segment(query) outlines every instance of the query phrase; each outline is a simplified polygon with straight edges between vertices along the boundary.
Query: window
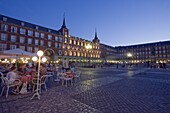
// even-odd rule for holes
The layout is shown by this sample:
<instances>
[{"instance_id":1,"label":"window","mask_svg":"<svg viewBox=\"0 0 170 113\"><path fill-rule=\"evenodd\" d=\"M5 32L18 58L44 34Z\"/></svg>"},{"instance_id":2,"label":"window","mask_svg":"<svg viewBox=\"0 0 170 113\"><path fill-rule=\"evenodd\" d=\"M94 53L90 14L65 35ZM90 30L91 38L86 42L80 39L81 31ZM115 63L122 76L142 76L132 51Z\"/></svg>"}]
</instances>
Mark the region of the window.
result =
<instances>
[{"instance_id":1,"label":"window","mask_svg":"<svg viewBox=\"0 0 170 113\"><path fill-rule=\"evenodd\" d=\"M37 39L35 39L35 45L39 45L39 40Z\"/></svg>"},{"instance_id":2,"label":"window","mask_svg":"<svg viewBox=\"0 0 170 113\"><path fill-rule=\"evenodd\" d=\"M80 56L80 53L78 51L78 56Z\"/></svg>"},{"instance_id":3,"label":"window","mask_svg":"<svg viewBox=\"0 0 170 113\"><path fill-rule=\"evenodd\" d=\"M69 55L72 56L72 51L71 52L70 50Z\"/></svg>"},{"instance_id":4,"label":"window","mask_svg":"<svg viewBox=\"0 0 170 113\"><path fill-rule=\"evenodd\" d=\"M83 42L82 41L81 46L83 46Z\"/></svg>"},{"instance_id":5,"label":"window","mask_svg":"<svg viewBox=\"0 0 170 113\"><path fill-rule=\"evenodd\" d=\"M56 35L55 37L55 41L58 41L58 37Z\"/></svg>"},{"instance_id":6,"label":"window","mask_svg":"<svg viewBox=\"0 0 170 113\"><path fill-rule=\"evenodd\" d=\"M48 35L48 40L52 40L52 35Z\"/></svg>"},{"instance_id":7,"label":"window","mask_svg":"<svg viewBox=\"0 0 170 113\"><path fill-rule=\"evenodd\" d=\"M64 38L64 43L67 43L67 38Z\"/></svg>"},{"instance_id":8,"label":"window","mask_svg":"<svg viewBox=\"0 0 170 113\"><path fill-rule=\"evenodd\" d=\"M16 45L10 45L10 49L16 49Z\"/></svg>"},{"instance_id":9,"label":"window","mask_svg":"<svg viewBox=\"0 0 170 113\"><path fill-rule=\"evenodd\" d=\"M59 47L58 43L55 43L55 48L58 48Z\"/></svg>"},{"instance_id":10,"label":"window","mask_svg":"<svg viewBox=\"0 0 170 113\"><path fill-rule=\"evenodd\" d=\"M5 17L3 17L3 21L7 21L7 18Z\"/></svg>"},{"instance_id":11,"label":"window","mask_svg":"<svg viewBox=\"0 0 170 113\"><path fill-rule=\"evenodd\" d=\"M65 50L64 55L68 55L67 50L66 52Z\"/></svg>"},{"instance_id":12,"label":"window","mask_svg":"<svg viewBox=\"0 0 170 113\"><path fill-rule=\"evenodd\" d=\"M16 36L15 35L11 35L11 42L16 42Z\"/></svg>"},{"instance_id":13,"label":"window","mask_svg":"<svg viewBox=\"0 0 170 113\"><path fill-rule=\"evenodd\" d=\"M40 42L41 47L42 46L44 46L44 41L42 39Z\"/></svg>"},{"instance_id":14,"label":"window","mask_svg":"<svg viewBox=\"0 0 170 113\"><path fill-rule=\"evenodd\" d=\"M27 47L27 51L32 52L32 47Z\"/></svg>"},{"instance_id":15,"label":"window","mask_svg":"<svg viewBox=\"0 0 170 113\"><path fill-rule=\"evenodd\" d=\"M74 40L74 44L76 44L76 40Z\"/></svg>"},{"instance_id":16,"label":"window","mask_svg":"<svg viewBox=\"0 0 170 113\"><path fill-rule=\"evenodd\" d=\"M7 34L1 33L1 40L6 41L7 39Z\"/></svg>"},{"instance_id":17,"label":"window","mask_svg":"<svg viewBox=\"0 0 170 113\"><path fill-rule=\"evenodd\" d=\"M72 44L72 40L70 38L70 44Z\"/></svg>"},{"instance_id":18,"label":"window","mask_svg":"<svg viewBox=\"0 0 170 113\"><path fill-rule=\"evenodd\" d=\"M2 24L1 26L1 30L4 31L8 31L8 25Z\"/></svg>"},{"instance_id":19,"label":"window","mask_svg":"<svg viewBox=\"0 0 170 113\"><path fill-rule=\"evenodd\" d=\"M24 28L20 28L20 34L25 34L25 29Z\"/></svg>"},{"instance_id":20,"label":"window","mask_svg":"<svg viewBox=\"0 0 170 113\"><path fill-rule=\"evenodd\" d=\"M41 33L41 38L44 38L44 33Z\"/></svg>"},{"instance_id":21,"label":"window","mask_svg":"<svg viewBox=\"0 0 170 113\"><path fill-rule=\"evenodd\" d=\"M35 37L39 37L39 32L35 32Z\"/></svg>"},{"instance_id":22,"label":"window","mask_svg":"<svg viewBox=\"0 0 170 113\"><path fill-rule=\"evenodd\" d=\"M11 32L13 33L17 33L17 27L11 26Z\"/></svg>"},{"instance_id":23,"label":"window","mask_svg":"<svg viewBox=\"0 0 170 113\"><path fill-rule=\"evenodd\" d=\"M38 47L35 47L34 50L34 52L37 52L38 51Z\"/></svg>"},{"instance_id":24,"label":"window","mask_svg":"<svg viewBox=\"0 0 170 113\"><path fill-rule=\"evenodd\" d=\"M20 43L25 43L25 37L20 37Z\"/></svg>"},{"instance_id":25,"label":"window","mask_svg":"<svg viewBox=\"0 0 170 113\"><path fill-rule=\"evenodd\" d=\"M48 45L48 47L51 47L51 42L49 40Z\"/></svg>"},{"instance_id":26,"label":"window","mask_svg":"<svg viewBox=\"0 0 170 113\"><path fill-rule=\"evenodd\" d=\"M0 44L0 50L6 50L7 46L6 44Z\"/></svg>"},{"instance_id":27,"label":"window","mask_svg":"<svg viewBox=\"0 0 170 113\"><path fill-rule=\"evenodd\" d=\"M33 36L33 31L29 30L28 31L28 36Z\"/></svg>"},{"instance_id":28,"label":"window","mask_svg":"<svg viewBox=\"0 0 170 113\"><path fill-rule=\"evenodd\" d=\"M74 52L74 56L76 56L76 52Z\"/></svg>"},{"instance_id":29,"label":"window","mask_svg":"<svg viewBox=\"0 0 170 113\"><path fill-rule=\"evenodd\" d=\"M19 46L20 49L25 50L25 46Z\"/></svg>"},{"instance_id":30,"label":"window","mask_svg":"<svg viewBox=\"0 0 170 113\"><path fill-rule=\"evenodd\" d=\"M62 37L60 37L59 40L59 42L62 42Z\"/></svg>"},{"instance_id":31,"label":"window","mask_svg":"<svg viewBox=\"0 0 170 113\"><path fill-rule=\"evenodd\" d=\"M32 38L28 38L28 44L32 44Z\"/></svg>"},{"instance_id":32,"label":"window","mask_svg":"<svg viewBox=\"0 0 170 113\"><path fill-rule=\"evenodd\" d=\"M62 48L62 44L59 44L59 48Z\"/></svg>"}]
</instances>

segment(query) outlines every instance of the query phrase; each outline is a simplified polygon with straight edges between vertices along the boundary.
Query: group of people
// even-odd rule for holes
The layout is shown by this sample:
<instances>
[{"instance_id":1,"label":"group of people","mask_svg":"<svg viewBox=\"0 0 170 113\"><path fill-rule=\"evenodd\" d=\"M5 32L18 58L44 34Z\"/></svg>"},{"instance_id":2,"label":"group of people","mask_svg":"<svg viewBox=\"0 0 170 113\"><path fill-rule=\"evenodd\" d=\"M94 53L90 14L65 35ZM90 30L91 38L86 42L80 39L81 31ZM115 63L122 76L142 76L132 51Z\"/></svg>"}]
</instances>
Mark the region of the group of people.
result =
<instances>
[{"instance_id":1,"label":"group of people","mask_svg":"<svg viewBox=\"0 0 170 113\"><path fill-rule=\"evenodd\" d=\"M2 69L3 69L2 73L4 73L4 74L7 79L9 84L13 84L16 85L16 89L15 87L14 91L12 91L13 93L18 94L20 91L22 87L23 83L29 83L27 84L31 85L31 80L37 76L37 70L38 70L37 66L28 67L30 66L26 64L20 64L18 67L18 69L15 65L11 64L7 64L8 66L9 67L4 67L4 69L2 65L1 68ZM45 75L47 71L47 70L43 64L41 64L40 69L40 76L43 75Z\"/></svg>"},{"instance_id":2,"label":"group of people","mask_svg":"<svg viewBox=\"0 0 170 113\"><path fill-rule=\"evenodd\" d=\"M27 64L20 64L18 67L18 68L14 65L16 64L9 64L3 65L5 64L0 64L0 72L4 73L4 74L7 79L9 84L15 84L17 86L14 90L13 93L18 94L20 91L23 85L23 84L27 82L30 86L31 84L32 79L37 77L38 68L38 64L34 66L33 64L31 67ZM47 74L48 71L52 71L53 73L53 71L62 72L66 72L67 70L60 65L55 65L41 64L40 67L40 77ZM74 64L71 64L69 68L69 69L71 72L75 72L75 68Z\"/></svg>"}]
</instances>

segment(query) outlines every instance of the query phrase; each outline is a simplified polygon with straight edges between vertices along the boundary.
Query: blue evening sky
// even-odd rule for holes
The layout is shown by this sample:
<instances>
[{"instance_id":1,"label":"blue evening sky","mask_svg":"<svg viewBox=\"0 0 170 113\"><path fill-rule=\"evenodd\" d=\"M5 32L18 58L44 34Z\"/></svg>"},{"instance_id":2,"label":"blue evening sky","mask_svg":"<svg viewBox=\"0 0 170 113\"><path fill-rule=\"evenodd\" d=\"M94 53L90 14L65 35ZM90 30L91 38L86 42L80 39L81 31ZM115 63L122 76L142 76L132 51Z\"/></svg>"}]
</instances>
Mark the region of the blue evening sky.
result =
<instances>
[{"instance_id":1,"label":"blue evening sky","mask_svg":"<svg viewBox=\"0 0 170 113\"><path fill-rule=\"evenodd\" d=\"M82 38L89 40L92 40L94 37L95 28L97 28L98 36L101 42L102 43L107 44L113 46L120 46L137 44L146 43L169 40L170 38L170 0L0 0L0 14L8 16L42 26L47 27L58 30L62 24L63 14L65 11L66 21L66 25L70 31L70 35Z\"/></svg>"}]
</instances>

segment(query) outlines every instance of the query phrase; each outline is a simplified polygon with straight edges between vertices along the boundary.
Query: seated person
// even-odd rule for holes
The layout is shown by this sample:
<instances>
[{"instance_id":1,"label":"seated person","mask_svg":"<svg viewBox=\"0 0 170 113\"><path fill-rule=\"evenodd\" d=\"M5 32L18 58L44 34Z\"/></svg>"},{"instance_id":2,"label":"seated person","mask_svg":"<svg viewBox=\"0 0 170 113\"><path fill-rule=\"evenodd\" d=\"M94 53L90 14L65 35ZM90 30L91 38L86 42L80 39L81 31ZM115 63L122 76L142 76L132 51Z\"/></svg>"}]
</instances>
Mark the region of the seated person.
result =
<instances>
[{"instance_id":1,"label":"seated person","mask_svg":"<svg viewBox=\"0 0 170 113\"><path fill-rule=\"evenodd\" d=\"M40 76L46 75L47 74L47 70L45 66L46 65L41 64L40 67Z\"/></svg>"},{"instance_id":2,"label":"seated person","mask_svg":"<svg viewBox=\"0 0 170 113\"><path fill-rule=\"evenodd\" d=\"M20 79L20 77L16 72L16 67L11 67L11 71L7 73L7 77L9 84L16 84L17 85L16 92L19 93L19 88L22 84L22 82L17 79Z\"/></svg>"},{"instance_id":3,"label":"seated person","mask_svg":"<svg viewBox=\"0 0 170 113\"><path fill-rule=\"evenodd\" d=\"M19 70L17 70L19 75L24 76L26 73L26 64L21 65L18 69Z\"/></svg>"}]
</instances>

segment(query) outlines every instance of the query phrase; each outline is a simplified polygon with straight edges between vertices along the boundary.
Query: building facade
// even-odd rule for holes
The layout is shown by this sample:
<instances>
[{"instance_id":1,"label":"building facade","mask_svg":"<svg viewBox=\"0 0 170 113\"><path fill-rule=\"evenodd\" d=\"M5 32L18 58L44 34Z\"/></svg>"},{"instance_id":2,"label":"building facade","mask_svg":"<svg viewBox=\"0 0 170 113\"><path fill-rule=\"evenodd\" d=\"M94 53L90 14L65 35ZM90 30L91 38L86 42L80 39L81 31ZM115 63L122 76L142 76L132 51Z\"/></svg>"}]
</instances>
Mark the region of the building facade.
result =
<instances>
[{"instance_id":1,"label":"building facade","mask_svg":"<svg viewBox=\"0 0 170 113\"><path fill-rule=\"evenodd\" d=\"M100 58L101 51L100 50L100 41L95 35L95 38L91 41L81 38L69 35L69 30L66 26L65 20L65 16L63 19L63 23L60 30L56 30L44 27L30 23L12 18L2 15L0 15L0 51L5 50L20 48L26 51L28 51L34 53L38 51L38 50L42 50L44 51L46 56L50 57L51 61L51 62L55 62L57 60L66 59L70 61L82 62L86 62L90 58L93 62L97 62ZM92 47L89 51L86 47L89 43Z\"/></svg>"},{"instance_id":2,"label":"building facade","mask_svg":"<svg viewBox=\"0 0 170 113\"><path fill-rule=\"evenodd\" d=\"M100 56L102 60L102 63L106 64L107 63L116 63L116 57L117 59L116 55L117 53L115 47L110 46L105 44L100 44L101 54L101 56Z\"/></svg>"},{"instance_id":3,"label":"building facade","mask_svg":"<svg viewBox=\"0 0 170 113\"><path fill-rule=\"evenodd\" d=\"M120 62L126 62L126 61L134 63L153 62L151 63L160 63L164 62L165 63L170 61L170 41L162 41L164 42L159 42L143 44L127 46L122 46L116 47L117 54L117 58L116 60Z\"/></svg>"}]
</instances>

